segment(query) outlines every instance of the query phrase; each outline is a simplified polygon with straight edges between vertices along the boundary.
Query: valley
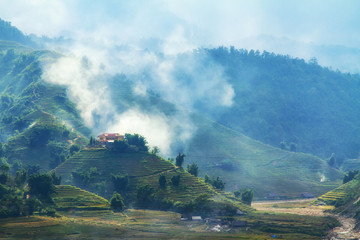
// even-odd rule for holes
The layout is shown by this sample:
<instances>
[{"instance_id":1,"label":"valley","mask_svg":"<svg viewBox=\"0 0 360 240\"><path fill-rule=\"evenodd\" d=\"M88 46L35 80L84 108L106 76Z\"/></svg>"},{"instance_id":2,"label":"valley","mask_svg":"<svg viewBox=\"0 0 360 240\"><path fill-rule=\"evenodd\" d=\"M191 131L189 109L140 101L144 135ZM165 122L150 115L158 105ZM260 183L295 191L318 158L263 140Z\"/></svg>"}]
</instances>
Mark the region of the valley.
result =
<instances>
[{"instance_id":1,"label":"valley","mask_svg":"<svg viewBox=\"0 0 360 240\"><path fill-rule=\"evenodd\" d=\"M280 31L295 10L308 5L306 13L318 8L312 3L297 3L287 10L286 20L264 25L263 19L277 18L288 3L258 1L254 3L238 1L211 2L149 1L96 2L54 0L51 4L45 1L16 1L0 0L0 239L290 239L316 239L331 240L360 238L360 71L356 60L350 60L360 52L355 45L345 45L354 39L340 43L341 34L325 45L311 41L326 41L295 26L290 27L280 36L270 36L264 29ZM317 46L315 53L320 54L320 49L341 49L347 52L325 53L318 60L316 55L303 58L283 54L287 46L279 52L270 52L274 39L304 47L302 55L311 54L309 46ZM260 48L245 48L244 39L273 39ZM348 73L332 67L341 65L334 56L346 58ZM308 15L315 32L318 19ZM35 21L45 14L50 21ZM323 58L336 65L322 65ZM237 37L224 34L230 29ZM244 9L252 16L246 20ZM210 27L203 24L212 19ZM326 5L334 8L335 1ZM194 14L195 7L203 9ZM18 14L27 7L26 14ZM299 36L292 29L303 33ZM320 18L326 14L314 14ZM14 14L13 7L20 11ZM198 21L205 16L207 21ZM262 22L263 27L255 28Z\"/></svg>"}]
</instances>

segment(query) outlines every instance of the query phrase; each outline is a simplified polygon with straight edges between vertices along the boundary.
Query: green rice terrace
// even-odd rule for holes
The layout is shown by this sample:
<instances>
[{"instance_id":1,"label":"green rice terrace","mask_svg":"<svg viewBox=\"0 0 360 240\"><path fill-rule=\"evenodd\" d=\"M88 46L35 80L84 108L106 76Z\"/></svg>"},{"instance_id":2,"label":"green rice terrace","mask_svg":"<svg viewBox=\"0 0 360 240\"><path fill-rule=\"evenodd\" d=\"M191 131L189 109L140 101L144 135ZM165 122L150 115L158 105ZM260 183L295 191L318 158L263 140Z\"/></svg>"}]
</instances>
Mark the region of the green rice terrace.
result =
<instances>
[{"instance_id":1,"label":"green rice terrace","mask_svg":"<svg viewBox=\"0 0 360 240\"><path fill-rule=\"evenodd\" d=\"M53 200L56 206L56 210L62 211L67 210L109 210L110 206L109 202L105 199L97 195L73 186L61 185L56 186L56 192L53 196Z\"/></svg>"},{"instance_id":2,"label":"green rice terrace","mask_svg":"<svg viewBox=\"0 0 360 240\"><path fill-rule=\"evenodd\" d=\"M106 149L85 149L76 154L55 169L56 174L62 177L63 184L77 184L73 179L72 172L76 172L88 171L92 168L96 168L97 176L95 182L81 187L88 188L96 191L93 186L99 183L109 181L111 174L117 174L129 177L129 187L127 191L130 195L135 195L137 187L142 185L149 184L158 190L159 196L166 196L175 201L188 201L200 194L207 193L213 196L217 194L212 187L203 180L192 175L180 168L176 167L171 163L160 158L152 154L142 152L124 153L115 153ZM180 175L180 182L179 186L174 186L169 183L165 189L159 188L159 175L164 175L169 182L172 177ZM108 198L112 196L112 190L106 191L98 191Z\"/></svg>"},{"instance_id":3,"label":"green rice terrace","mask_svg":"<svg viewBox=\"0 0 360 240\"><path fill-rule=\"evenodd\" d=\"M254 190L255 197L259 199L263 199L270 194L275 194L280 198L299 198L303 192L311 192L315 195L320 195L340 185L341 178L343 174L338 170L328 165L326 161L310 154L301 153L283 150L263 143L255 140L221 125L204 119L197 119L199 128L187 153L187 158L189 162L196 162L202 170L201 175L206 173L213 175L226 176L227 190L234 191L240 188L250 188Z\"/></svg>"}]
</instances>

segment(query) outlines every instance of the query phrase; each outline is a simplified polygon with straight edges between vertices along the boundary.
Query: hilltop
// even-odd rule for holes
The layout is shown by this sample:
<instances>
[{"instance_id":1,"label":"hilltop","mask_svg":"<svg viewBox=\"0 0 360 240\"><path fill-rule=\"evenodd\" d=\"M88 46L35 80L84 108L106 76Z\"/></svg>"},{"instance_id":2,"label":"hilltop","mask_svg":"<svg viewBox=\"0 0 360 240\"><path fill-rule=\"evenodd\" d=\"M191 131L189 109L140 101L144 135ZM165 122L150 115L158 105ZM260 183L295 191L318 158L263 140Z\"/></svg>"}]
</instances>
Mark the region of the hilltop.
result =
<instances>
[{"instance_id":1,"label":"hilltop","mask_svg":"<svg viewBox=\"0 0 360 240\"><path fill-rule=\"evenodd\" d=\"M127 202L133 203L136 199L137 190L142 186L149 185L153 188L156 194L160 199L164 200L168 199L174 202L188 202L203 194L207 194L220 201L229 202L236 205L244 210L249 210L249 208L237 200L233 197L230 199L214 190L209 184L205 183L203 179L198 178L190 174L183 169L175 166L171 163L155 155L144 152L138 152L120 153L105 149L84 149L70 158L59 166L54 170L56 174L62 177L63 183L78 186L99 194L109 199L116 188L111 176L115 175L127 177L128 182L125 195ZM79 179L75 179L74 173L90 173L90 178L86 182ZM159 176L165 176L166 180L166 187L162 188L159 184ZM178 186L173 185L171 179L175 176L180 176L180 180Z\"/></svg>"}]
</instances>

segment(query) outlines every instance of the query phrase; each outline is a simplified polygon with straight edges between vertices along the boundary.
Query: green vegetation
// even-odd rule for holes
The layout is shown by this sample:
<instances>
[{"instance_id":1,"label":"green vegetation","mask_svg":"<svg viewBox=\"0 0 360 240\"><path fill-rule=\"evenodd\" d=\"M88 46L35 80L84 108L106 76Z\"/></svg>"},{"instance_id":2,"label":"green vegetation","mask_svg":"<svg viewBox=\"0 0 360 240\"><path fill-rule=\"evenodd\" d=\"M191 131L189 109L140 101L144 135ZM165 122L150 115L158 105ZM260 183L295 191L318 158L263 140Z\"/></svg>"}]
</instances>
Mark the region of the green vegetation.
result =
<instances>
[{"instance_id":1,"label":"green vegetation","mask_svg":"<svg viewBox=\"0 0 360 240\"><path fill-rule=\"evenodd\" d=\"M197 115L193 118L198 129L186 152L186 161L191 162L196 162L202 174L206 173L211 176L220 176L226 183L226 190L233 191L242 188L248 188L253 189L255 198L265 198L268 194L275 193L281 198L299 198L303 192L311 192L315 195L320 195L340 185L343 175L340 171L329 166L327 162L313 155L296 152L285 151L262 143L254 140L238 132L234 131L219 124L208 120Z\"/></svg>"},{"instance_id":2,"label":"green vegetation","mask_svg":"<svg viewBox=\"0 0 360 240\"><path fill-rule=\"evenodd\" d=\"M335 153L338 159L358 157L360 141L356 136L360 136L360 129L357 123L360 112L360 104L357 100L360 78L358 74L351 75L320 66L315 62L306 62L302 59L293 58L289 56L279 55L265 51L261 53L259 51L222 47L214 49L201 49L194 53L190 54L192 59L202 60L205 55L223 67L228 81L235 90L234 104L219 115L215 115L218 122L236 131L241 132L250 137L276 147L282 142L286 142L290 145L295 144L296 151L314 154L324 159L329 157L331 153ZM206 113L211 116L214 110L210 109ZM186 61L188 56L183 56L182 60Z\"/></svg>"},{"instance_id":3,"label":"green vegetation","mask_svg":"<svg viewBox=\"0 0 360 240\"><path fill-rule=\"evenodd\" d=\"M160 188L165 188L166 186L166 181L167 183L166 178L164 175L160 175L159 178L159 184Z\"/></svg>"},{"instance_id":4,"label":"green vegetation","mask_svg":"<svg viewBox=\"0 0 360 240\"><path fill-rule=\"evenodd\" d=\"M208 176L207 174L205 177L205 182L210 184L217 189L222 190L225 188L225 184L226 184L220 177L216 177L215 179L214 175L211 180Z\"/></svg>"},{"instance_id":5,"label":"green vegetation","mask_svg":"<svg viewBox=\"0 0 360 240\"><path fill-rule=\"evenodd\" d=\"M113 210L113 211L118 212L122 212L125 208L124 200L123 199L121 195L117 193L114 193L113 196L110 201L110 205Z\"/></svg>"},{"instance_id":6,"label":"green vegetation","mask_svg":"<svg viewBox=\"0 0 360 240\"><path fill-rule=\"evenodd\" d=\"M138 134L125 134L125 139L129 145L135 146L138 150L148 152L149 148L147 144L147 143L146 139L142 136Z\"/></svg>"},{"instance_id":7,"label":"green vegetation","mask_svg":"<svg viewBox=\"0 0 360 240\"><path fill-rule=\"evenodd\" d=\"M110 193L114 191L123 192L121 188L126 187L128 196L123 195L123 197L135 198L137 187L149 184L155 189L159 190L160 196L166 196L175 201L187 201L191 199L194 194L204 193L215 194L214 190L208 185L201 180L178 168L169 162L162 159L154 155L143 152L118 153L105 149L85 149L70 158L55 169L55 172L62 177L63 184L82 184L82 182L76 182L77 178L74 175L90 176L83 178L90 179L93 183L85 188L94 192L103 193L96 188L96 185L102 182L107 182L106 189L108 193L104 195L107 199L111 197ZM178 187L168 183L165 189L160 189L159 184L159 175L164 175L168 181L174 176L181 176Z\"/></svg>"},{"instance_id":8,"label":"green vegetation","mask_svg":"<svg viewBox=\"0 0 360 240\"><path fill-rule=\"evenodd\" d=\"M354 217L357 221L357 225L360 221L360 213L359 215L360 209L360 176L358 172L354 177L353 175L356 171L348 173L344 180L348 178L353 178L352 179L339 187L319 197L318 196L318 200L322 201L329 205L335 206L333 212L343 214L347 216Z\"/></svg>"},{"instance_id":9,"label":"green vegetation","mask_svg":"<svg viewBox=\"0 0 360 240\"><path fill-rule=\"evenodd\" d=\"M181 167L182 167L183 161L184 163L185 154L182 154L180 152L176 158L176 163L175 161L176 166Z\"/></svg>"},{"instance_id":10,"label":"green vegetation","mask_svg":"<svg viewBox=\"0 0 360 240\"><path fill-rule=\"evenodd\" d=\"M345 175L343 179L343 184L344 184L354 179L354 178L359 172L359 170L352 170L354 171L350 171L346 174Z\"/></svg>"},{"instance_id":11,"label":"green vegetation","mask_svg":"<svg viewBox=\"0 0 360 240\"><path fill-rule=\"evenodd\" d=\"M109 202L105 199L97 195L84 190L73 186L64 185L56 186L56 190L54 194L52 194L52 198L57 210L60 211L76 210L79 211L87 210L96 211L109 210L110 206Z\"/></svg>"},{"instance_id":12,"label":"green vegetation","mask_svg":"<svg viewBox=\"0 0 360 240\"><path fill-rule=\"evenodd\" d=\"M198 168L197 164L193 163L189 165L187 165L187 171L191 174L197 177L199 172L199 168Z\"/></svg>"},{"instance_id":13,"label":"green vegetation","mask_svg":"<svg viewBox=\"0 0 360 240\"><path fill-rule=\"evenodd\" d=\"M52 201L51 198L51 194L55 192L55 186L53 183L53 179L51 175L47 174L38 174L34 175L30 175L28 179L29 191L29 193L34 195L45 201Z\"/></svg>"}]
</instances>

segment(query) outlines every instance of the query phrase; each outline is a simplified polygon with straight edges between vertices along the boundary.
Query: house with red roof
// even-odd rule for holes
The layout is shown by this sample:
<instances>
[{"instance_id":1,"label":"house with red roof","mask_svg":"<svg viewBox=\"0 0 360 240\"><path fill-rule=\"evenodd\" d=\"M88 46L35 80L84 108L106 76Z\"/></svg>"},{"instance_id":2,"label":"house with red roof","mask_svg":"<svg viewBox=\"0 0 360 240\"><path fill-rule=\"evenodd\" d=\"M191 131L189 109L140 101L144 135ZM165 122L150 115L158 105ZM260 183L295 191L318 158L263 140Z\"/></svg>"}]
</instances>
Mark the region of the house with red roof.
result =
<instances>
[{"instance_id":1,"label":"house with red roof","mask_svg":"<svg viewBox=\"0 0 360 240\"><path fill-rule=\"evenodd\" d=\"M108 143L112 143L117 140L117 141L124 140L124 135L120 135L119 133L104 133L98 136L98 141L104 144Z\"/></svg>"}]
</instances>

